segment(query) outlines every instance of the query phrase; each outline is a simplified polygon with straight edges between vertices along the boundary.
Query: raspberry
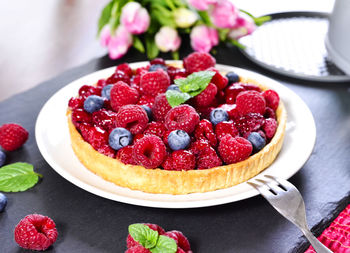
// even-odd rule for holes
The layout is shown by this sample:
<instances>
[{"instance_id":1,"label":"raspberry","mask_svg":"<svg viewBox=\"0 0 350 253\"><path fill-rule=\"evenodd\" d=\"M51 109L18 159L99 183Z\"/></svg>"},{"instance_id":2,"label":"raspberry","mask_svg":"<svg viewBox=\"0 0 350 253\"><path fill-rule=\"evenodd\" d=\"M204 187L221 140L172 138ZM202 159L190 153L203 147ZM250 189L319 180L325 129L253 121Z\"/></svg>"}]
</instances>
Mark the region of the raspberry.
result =
<instances>
[{"instance_id":1,"label":"raspberry","mask_svg":"<svg viewBox=\"0 0 350 253\"><path fill-rule=\"evenodd\" d=\"M101 88L102 88L107 85L107 83L105 79L101 79L97 81L96 86L96 87Z\"/></svg>"},{"instance_id":2,"label":"raspberry","mask_svg":"<svg viewBox=\"0 0 350 253\"><path fill-rule=\"evenodd\" d=\"M168 69L168 74L172 82L175 79L182 77L187 77L187 73L185 69L181 68L177 68L172 66L169 66Z\"/></svg>"},{"instance_id":3,"label":"raspberry","mask_svg":"<svg viewBox=\"0 0 350 253\"><path fill-rule=\"evenodd\" d=\"M100 148L106 145L108 145L108 132L98 127L91 127L88 133L88 141L94 149L98 150Z\"/></svg>"},{"instance_id":4,"label":"raspberry","mask_svg":"<svg viewBox=\"0 0 350 253\"><path fill-rule=\"evenodd\" d=\"M45 250L48 248L56 241L58 233L57 232L56 226L53 220L48 217L38 214L32 214L26 216L19 222L15 228L14 233L15 240L19 246L25 249L36 250Z\"/></svg>"},{"instance_id":5,"label":"raspberry","mask_svg":"<svg viewBox=\"0 0 350 253\"><path fill-rule=\"evenodd\" d=\"M115 73L112 74L106 81L107 84L114 84L120 81L122 81L127 84L130 84L130 77L125 73L124 72L117 69L116 69Z\"/></svg>"},{"instance_id":6,"label":"raspberry","mask_svg":"<svg viewBox=\"0 0 350 253\"><path fill-rule=\"evenodd\" d=\"M133 136L133 144L134 144L140 139L144 137L144 134L137 134Z\"/></svg>"},{"instance_id":7,"label":"raspberry","mask_svg":"<svg viewBox=\"0 0 350 253\"><path fill-rule=\"evenodd\" d=\"M208 70L216 72L214 76L212 77L211 82L215 84L217 87L217 89L221 91L222 90L227 86L228 82L228 78L220 74L220 72L216 69L212 67L207 69Z\"/></svg>"},{"instance_id":8,"label":"raspberry","mask_svg":"<svg viewBox=\"0 0 350 253\"><path fill-rule=\"evenodd\" d=\"M118 159L125 164L137 165L133 158L132 153L133 147L129 145L129 146L124 147L118 150L117 155L116 153L116 158Z\"/></svg>"},{"instance_id":9,"label":"raspberry","mask_svg":"<svg viewBox=\"0 0 350 253\"><path fill-rule=\"evenodd\" d=\"M225 110L228 114L230 119L234 119L240 117L240 115L237 110L236 104L223 104L219 107Z\"/></svg>"},{"instance_id":10,"label":"raspberry","mask_svg":"<svg viewBox=\"0 0 350 253\"><path fill-rule=\"evenodd\" d=\"M164 235L165 233L164 229L158 225L154 224L146 223L143 224L147 226L151 229L158 232L159 235ZM131 248L136 246L140 244L133 239L130 234L127 237L127 248Z\"/></svg>"},{"instance_id":11,"label":"raspberry","mask_svg":"<svg viewBox=\"0 0 350 253\"><path fill-rule=\"evenodd\" d=\"M130 104L135 104L138 102L139 98L139 94L137 90L133 88L132 88L125 83L120 81L115 84L111 89L110 94L110 99L111 105L114 111L118 112L118 111L122 106Z\"/></svg>"},{"instance_id":12,"label":"raspberry","mask_svg":"<svg viewBox=\"0 0 350 253\"><path fill-rule=\"evenodd\" d=\"M166 170L185 171L195 169L196 165L196 161L195 157L190 151L184 150L179 150L172 152L170 157L167 159L168 165L163 168Z\"/></svg>"},{"instance_id":13,"label":"raspberry","mask_svg":"<svg viewBox=\"0 0 350 253\"><path fill-rule=\"evenodd\" d=\"M165 61L163 60L165 59L160 58L156 58L150 61L151 66L152 65L156 65L158 64L162 65L166 65Z\"/></svg>"},{"instance_id":14,"label":"raspberry","mask_svg":"<svg viewBox=\"0 0 350 253\"><path fill-rule=\"evenodd\" d=\"M197 156L204 150L211 148L211 146L207 140L201 139L191 143L189 150L190 151L196 156Z\"/></svg>"},{"instance_id":15,"label":"raspberry","mask_svg":"<svg viewBox=\"0 0 350 253\"><path fill-rule=\"evenodd\" d=\"M122 127L127 129L133 134L135 134L142 133L145 129L149 120L146 112L141 106L137 105L127 105L122 107L121 107L116 117L116 123L117 127Z\"/></svg>"},{"instance_id":16,"label":"raspberry","mask_svg":"<svg viewBox=\"0 0 350 253\"><path fill-rule=\"evenodd\" d=\"M27 141L29 134L27 130L25 129L20 125L13 123L9 123L11 124L5 124L0 127L0 145L4 150L9 151L13 151L19 148Z\"/></svg>"},{"instance_id":17,"label":"raspberry","mask_svg":"<svg viewBox=\"0 0 350 253\"><path fill-rule=\"evenodd\" d=\"M148 123L148 124L144 132L144 134L152 134L157 136L161 138L163 137L164 133L166 130L164 124L160 122L154 122L155 121Z\"/></svg>"},{"instance_id":18,"label":"raspberry","mask_svg":"<svg viewBox=\"0 0 350 253\"><path fill-rule=\"evenodd\" d=\"M168 111L172 108L169 104L166 97L165 93L161 93L163 94L159 94L155 99L154 103L152 107L152 112L155 120L158 121L164 121L164 119Z\"/></svg>"},{"instance_id":19,"label":"raspberry","mask_svg":"<svg viewBox=\"0 0 350 253\"><path fill-rule=\"evenodd\" d=\"M136 245L136 246L130 248L125 251L125 253L151 253L151 251L147 249L140 245Z\"/></svg>"},{"instance_id":20,"label":"raspberry","mask_svg":"<svg viewBox=\"0 0 350 253\"><path fill-rule=\"evenodd\" d=\"M196 126L199 122L200 118L198 114L194 108L188 105L184 104L185 105L180 105L173 108L166 114L165 119L165 127L169 130L181 130L185 131L189 134L193 132Z\"/></svg>"},{"instance_id":21,"label":"raspberry","mask_svg":"<svg viewBox=\"0 0 350 253\"><path fill-rule=\"evenodd\" d=\"M106 144L107 145L103 145L97 149L98 152L109 157L114 158L115 158L115 150L110 147L110 146Z\"/></svg>"},{"instance_id":22,"label":"raspberry","mask_svg":"<svg viewBox=\"0 0 350 253\"><path fill-rule=\"evenodd\" d=\"M264 114L266 106L266 103L264 98L259 92L255 91L244 91L239 94L236 99L236 103L238 112L242 115L244 115L250 113L257 113Z\"/></svg>"},{"instance_id":23,"label":"raspberry","mask_svg":"<svg viewBox=\"0 0 350 253\"><path fill-rule=\"evenodd\" d=\"M260 114L254 113L249 113L249 114L242 116L241 117L234 120L235 125L238 129L240 133L243 137L247 137L247 134L248 136L250 132L253 132L258 130L263 126L265 121L264 117Z\"/></svg>"},{"instance_id":24,"label":"raspberry","mask_svg":"<svg viewBox=\"0 0 350 253\"><path fill-rule=\"evenodd\" d=\"M84 99L82 97L78 97L78 98L73 97L69 100L68 104L69 108L73 109L82 108L83 108L84 104Z\"/></svg>"},{"instance_id":25,"label":"raspberry","mask_svg":"<svg viewBox=\"0 0 350 253\"><path fill-rule=\"evenodd\" d=\"M268 139L271 139L274 135L276 131L277 127L277 122L276 120L272 118L269 118L265 120L265 123L262 128L266 135L267 140Z\"/></svg>"},{"instance_id":26,"label":"raspberry","mask_svg":"<svg viewBox=\"0 0 350 253\"><path fill-rule=\"evenodd\" d=\"M124 64L119 64L116 68L116 70L119 70L123 72L128 76L130 77L128 78L131 78L133 74L132 70L128 64L126 63L122 63Z\"/></svg>"},{"instance_id":27,"label":"raspberry","mask_svg":"<svg viewBox=\"0 0 350 253\"><path fill-rule=\"evenodd\" d=\"M133 87L138 86L140 85L141 75L137 74L138 75L133 76L131 80L131 86Z\"/></svg>"},{"instance_id":28,"label":"raspberry","mask_svg":"<svg viewBox=\"0 0 350 253\"><path fill-rule=\"evenodd\" d=\"M92 118L91 114L88 113L81 108L79 108L72 111L71 119L72 117L72 122L74 125L74 126L78 128L81 123L85 123L90 124L92 123Z\"/></svg>"},{"instance_id":29,"label":"raspberry","mask_svg":"<svg viewBox=\"0 0 350 253\"><path fill-rule=\"evenodd\" d=\"M254 84L248 83L240 83L240 84L246 91L251 90L258 91L256 92L261 92L261 88L258 86Z\"/></svg>"},{"instance_id":30,"label":"raspberry","mask_svg":"<svg viewBox=\"0 0 350 253\"><path fill-rule=\"evenodd\" d=\"M80 130L81 135L86 142L88 142L89 136L89 132L92 127L90 124L86 123L81 123L78 128L79 132Z\"/></svg>"},{"instance_id":31,"label":"raspberry","mask_svg":"<svg viewBox=\"0 0 350 253\"><path fill-rule=\"evenodd\" d=\"M140 98L140 99L137 104L140 105L146 105L150 107L151 109L154 103L155 99L153 96L146 95L142 95Z\"/></svg>"},{"instance_id":32,"label":"raspberry","mask_svg":"<svg viewBox=\"0 0 350 253\"><path fill-rule=\"evenodd\" d=\"M144 137L140 139L134 144L133 151L133 157L136 162L141 165L147 168L148 169L152 169L157 167L162 164L163 161L166 155L166 148L163 142L158 136L152 135L145 135Z\"/></svg>"},{"instance_id":33,"label":"raspberry","mask_svg":"<svg viewBox=\"0 0 350 253\"><path fill-rule=\"evenodd\" d=\"M196 106L199 107L206 107L210 105L213 101L214 100L217 93L217 88L213 83L209 83L205 90L204 90L198 95L193 98L193 100Z\"/></svg>"},{"instance_id":34,"label":"raspberry","mask_svg":"<svg viewBox=\"0 0 350 253\"><path fill-rule=\"evenodd\" d=\"M115 128L116 126L116 115L118 114L112 111L109 111L105 109L102 109L98 111L92 113L92 121L94 125L95 126L99 127L109 132Z\"/></svg>"},{"instance_id":35,"label":"raspberry","mask_svg":"<svg viewBox=\"0 0 350 253\"><path fill-rule=\"evenodd\" d=\"M266 107L264 115L265 118L271 118L276 119L276 115L274 110L269 107Z\"/></svg>"},{"instance_id":36,"label":"raspberry","mask_svg":"<svg viewBox=\"0 0 350 253\"><path fill-rule=\"evenodd\" d=\"M267 90L262 93L262 94L265 99L266 103L266 107L267 106L274 110L274 111L277 110L279 103L280 98L279 97L278 93L273 90Z\"/></svg>"},{"instance_id":37,"label":"raspberry","mask_svg":"<svg viewBox=\"0 0 350 253\"><path fill-rule=\"evenodd\" d=\"M183 234L182 232L175 230L171 230L173 231L169 231L169 233L175 234L177 238L178 243L177 243L180 248L186 252L191 250L190 244L188 240Z\"/></svg>"},{"instance_id":38,"label":"raspberry","mask_svg":"<svg viewBox=\"0 0 350 253\"><path fill-rule=\"evenodd\" d=\"M195 132L194 130L194 135L197 141L198 140L207 140L210 145L214 147L217 145L217 139L213 129L212 124L209 120L204 119L199 122L199 123L196 127Z\"/></svg>"},{"instance_id":39,"label":"raspberry","mask_svg":"<svg viewBox=\"0 0 350 253\"><path fill-rule=\"evenodd\" d=\"M197 167L199 170L204 169L208 169L222 165L222 161L221 160L214 149L211 147L207 148L205 148L199 152L198 156L196 157L197 163Z\"/></svg>"},{"instance_id":40,"label":"raspberry","mask_svg":"<svg viewBox=\"0 0 350 253\"><path fill-rule=\"evenodd\" d=\"M78 92L79 96L85 99L91 95L96 95L100 96L101 94L102 88L100 88L88 85L83 85L79 90Z\"/></svg>"},{"instance_id":41,"label":"raspberry","mask_svg":"<svg viewBox=\"0 0 350 253\"><path fill-rule=\"evenodd\" d=\"M227 104L234 104L236 100L237 95L241 92L245 90L239 83L238 84L232 85L226 88L225 91L225 100Z\"/></svg>"},{"instance_id":42,"label":"raspberry","mask_svg":"<svg viewBox=\"0 0 350 253\"><path fill-rule=\"evenodd\" d=\"M145 74L141 77L140 86L142 89L144 94L152 96L157 96L158 94L166 92L167 88L170 84L170 79L167 73L160 69L157 69L159 70L153 72L149 72Z\"/></svg>"},{"instance_id":43,"label":"raspberry","mask_svg":"<svg viewBox=\"0 0 350 253\"><path fill-rule=\"evenodd\" d=\"M149 65L147 66L141 67L136 69L136 75L140 75L140 77L146 73L148 72L150 66Z\"/></svg>"},{"instance_id":44,"label":"raspberry","mask_svg":"<svg viewBox=\"0 0 350 253\"><path fill-rule=\"evenodd\" d=\"M168 138L169 134L173 131L169 130L166 130L164 133L162 138L165 145L168 146Z\"/></svg>"},{"instance_id":45,"label":"raspberry","mask_svg":"<svg viewBox=\"0 0 350 253\"><path fill-rule=\"evenodd\" d=\"M201 71L215 66L216 62L215 58L213 58L210 54L206 53L194 52L189 55L185 58L183 60L183 64L187 72L190 73Z\"/></svg>"},{"instance_id":46,"label":"raspberry","mask_svg":"<svg viewBox=\"0 0 350 253\"><path fill-rule=\"evenodd\" d=\"M226 164L236 163L237 162L242 161L248 158L252 152L253 148L251 143L247 140L241 137L233 137L229 135L225 135L221 140L219 144L218 150L221 157Z\"/></svg>"},{"instance_id":47,"label":"raspberry","mask_svg":"<svg viewBox=\"0 0 350 253\"><path fill-rule=\"evenodd\" d=\"M235 126L233 122L229 121L224 121L219 123L218 123L215 128L215 133L219 141L220 140L224 137L224 136L228 134L232 136L232 137L236 137L239 136L239 132Z\"/></svg>"}]
</instances>

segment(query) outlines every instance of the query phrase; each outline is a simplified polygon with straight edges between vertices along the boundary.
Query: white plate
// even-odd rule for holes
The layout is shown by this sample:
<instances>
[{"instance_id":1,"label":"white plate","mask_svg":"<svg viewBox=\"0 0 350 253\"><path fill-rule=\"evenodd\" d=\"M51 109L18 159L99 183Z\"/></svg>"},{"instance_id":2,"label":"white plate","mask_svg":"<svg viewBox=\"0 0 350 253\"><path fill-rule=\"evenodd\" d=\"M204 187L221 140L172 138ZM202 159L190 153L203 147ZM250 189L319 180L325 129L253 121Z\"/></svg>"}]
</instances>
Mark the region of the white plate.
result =
<instances>
[{"instance_id":1,"label":"white plate","mask_svg":"<svg viewBox=\"0 0 350 253\"><path fill-rule=\"evenodd\" d=\"M63 177L80 188L102 197L121 202L142 206L166 208L187 208L212 206L236 201L256 196L258 192L245 183L226 189L205 193L197 193L184 195L150 194L117 186L97 176L84 167L76 157L71 147L66 115L68 100L77 94L80 87L85 84L95 84L100 78L105 78L112 74L115 68L110 68L98 71L72 82L61 89L46 102L39 115L36 124L36 139L40 152L53 169ZM316 136L316 130L313 117L307 105L291 90L271 79L250 71L224 65L216 65L220 71L233 71L242 76L247 76L267 85L278 92L286 107L288 115L287 129L282 150L273 164L256 177L268 174L287 179L296 173L308 159L314 147ZM130 64L132 68L136 68L147 63L144 62Z\"/></svg>"}]
</instances>

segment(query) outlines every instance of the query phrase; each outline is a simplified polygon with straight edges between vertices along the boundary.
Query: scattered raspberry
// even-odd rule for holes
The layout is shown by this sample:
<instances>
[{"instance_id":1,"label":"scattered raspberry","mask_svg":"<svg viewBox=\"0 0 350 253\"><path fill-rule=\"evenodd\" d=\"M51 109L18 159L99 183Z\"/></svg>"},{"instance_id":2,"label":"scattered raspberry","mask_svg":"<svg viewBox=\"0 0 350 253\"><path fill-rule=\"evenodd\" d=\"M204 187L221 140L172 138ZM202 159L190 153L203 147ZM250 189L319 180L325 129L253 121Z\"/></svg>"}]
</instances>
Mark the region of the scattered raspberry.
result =
<instances>
[{"instance_id":1,"label":"scattered raspberry","mask_svg":"<svg viewBox=\"0 0 350 253\"><path fill-rule=\"evenodd\" d=\"M130 67L128 64L129 63L122 63L124 64L119 64L116 68L116 70L119 70L123 72L130 78L132 77L133 73L132 69Z\"/></svg>"},{"instance_id":2,"label":"scattered raspberry","mask_svg":"<svg viewBox=\"0 0 350 253\"><path fill-rule=\"evenodd\" d=\"M181 77L185 78L188 75L185 69L181 68L177 68L172 66L169 66L168 69L168 74L171 80L172 81Z\"/></svg>"},{"instance_id":3,"label":"scattered raspberry","mask_svg":"<svg viewBox=\"0 0 350 253\"><path fill-rule=\"evenodd\" d=\"M140 245L136 245L136 246L129 248L124 252L126 253L151 253L151 251L147 249Z\"/></svg>"},{"instance_id":4,"label":"scattered raspberry","mask_svg":"<svg viewBox=\"0 0 350 253\"><path fill-rule=\"evenodd\" d=\"M188 240L184 235L182 232L175 230L170 231L168 232L171 233L175 235L176 235L178 244L179 247L186 252L191 250L190 244Z\"/></svg>"},{"instance_id":5,"label":"scattered raspberry","mask_svg":"<svg viewBox=\"0 0 350 253\"><path fill-rule=\"evenodd\" d=\"M101 79L97 81L96 86L97 87L102 89L103 87L107 85L107 83L105 79Z\"/></svg>"},{"instance_id":6,"label":"scattered raspberry","mask_svg":"<svg viewBox=\"0 0 350 253\"><path fill-rule=\"evenodd\" d=\"M73 109L82 108L83 108L84 104L84 99L81 97L76 97L78 98L73 97L69 100L68 104L69 108Z\"/></svg>"},{"instance_id":7,"label":"scattered raspberry","mask_svg":"<svg viewBox=\"0 0 350 253\"><path fill-rule=\"evenodd\" d=\"M242 161L248 158L252 152L253 148L251 143L247 140L241 137L233 137L229 135L225 135L221 140L219 144L218 150L221 157L226 164L236 163L237 162Z\"/></svg>"},{"instance_id":8,"label":"scattered raspberry","mask_svg":"<svg viewBox=\"0 0 350 253\"><path fill-rule=\"evenodd\" d=\"M236 83L236 84L230 86L225 89L225 100L227 104L234 104L236 100L237 95L241 92L245 90L240 83Z\"/></svg>"},{"instance_id":9,"label":"scattered raspberry","mask_svg":"<svg viewBox=\"0 0 350 253\"><path fill-rule=\"evenodd\" d=\"M163 69L157 69L159 70L153 72L149 72L145 74L141 77L140 87L142 88L144 94L152 96L157 96L158 94L166 92L167 88L170 84L170 79L167 73L162 70Z\"/></svg>"},{"instance_id":10,"label":"scattered raspberry","mask_svg":"<svg viewBox=\"0 0 350 253\"><path fill-rule=\"evenodd\" d=\"M98 148L97 151L102 154L112 158L115 158L115 150L111 148L107 143L106 145L104 145Z\"/></svg>"},{"instance_id":11,"label":"scattered raspberry","mask_svg":"<svg viewBox=\"0 0 350 253\"><path fill-rule=\"evenodd\" d=\"M234 120L235 125L243 137L247 137L247 134L248 136L250 132L253 132L258 130L263 126L265 121L264 117L260 114L254 113L249 113L249 114L242 116Z\"/></svg>"},{"instance_id":12,"label":"scattered raspberry","mask_svg":"<svg viewBox=\"0 0 350 253\"><path fill-rule=\"evenodd\" d=\"M11 124L5 124L0 127L0 145L4 150L9 151L13 151L19 148L27 141L29 134L27 130L25 129L20 125L13 123L9 123Z\"/></svg>"},{"instance_id":13,"label":"scattered raspberry","mask_svg":"<svg viewBox=\"0 0 350 253\"><path fill-rule=\"evenodd\" d=\"M212 77L211 82L215 84L217 87L217 89L221 91L222 90L227 86L228 82L228 81L227 77L223 76L218 70L212 67L207 69L208 70L216 72L214 76Z\"/></svg>"},{"instance_id":14,"label":"scattered raspberry","mask_svg":"<svg viewBox=\"0 0 350 253\"><path fill-rule=\"evenodd\" d=\"M117 113L104 109L102 109L98 111L92 113L92 121L94 125L95 126L99 127L109 132L115 128L116 126L116 117Z\"/></svg>"},{"instance_id":15,"label":"scattered raspberry","mask_svg":"<svg viewBox=\"0 0 350 253\"><path fill-rule=\"evenodd\" d=\"M159 122L155 122L153 121L149 123L148 124L144 132L144 134L152 134L157 136L161 138L162 138L166 129L163 123Z\"/></svg>"},{"instance_id":16,"label":"scattered raspberry","mask_svg":"<svg viewBox=\"0 0 350 253\"><path fill-rule=\"evenodd\" d=\"M167 160L168 164L163 168L166 170L185 171L195 169L196 165L196 161L195 157L190 151L184 150L179 150L172 152L170 157Z\"/></svg>"},{"instance_id":17,"label":"scattered raspberry","mask_svg":"<svg viewBox=\"0 0 350 253\"><path fill-rule=\"evenodd\" d=\"M31 214L23 218L17 225L14 232L15 241L17 242L19 246L25 249L36 250L45 250L51 246L56 240L58 235L57 231L56 226L53 220L48 217L42 215L36 214Z\"/></svg>"},{"instance_id":18,"label":"scattered raspberry","mask_svg":"<svg viewBox=\"0 0 350 253\"><path fill-rule=\"evenodd\" d=\"M255 91L244 91L239 94L236 99L236 103L238 112L242 115L244 115L250 113L257 113L264 114L266 106L266 103L264 98L259 92Z\"/></svg>"},{"instance_id":19,"label":"scattered raspberry","mask_svg":"<svg viewBox=\"0 0 350 253\"><path fill-rule=\"evenodd\" d=\"M138 164L134 161L132 154L133 147L129 145L129 146L124 147L118 150L116 157L118 159L125 164L129 164L134 165Z\"/></svg>"},{"instance_id":20,"label":"scattered raspberry","mask_svg":"<svg viewBox=\"0 0 350 253\"><path fill-rule=\"evenodd\" d=\"M116 126L118 127L122 127L127 129L133 134L135 134L142 133L145 129L149 120L146 112L141 106L137 105L126 105L122 107L121 107L118 112L116 118Z\"/></svg>"},{"instance_id":21,"label":"scattered raspberry","mask_svg":"<svg viewBox=\"0 0 350 253\"><path fill-rule=\"evenodd\" d=\"M149 169L157 168L160 164L161 165L166 155L166 148L163 142L158 136L152 135L145 135L144 137L140 139L134 144L133 153L133 157L137 164L141 165Z\"/></svg>"},{"instance_id":22,"label":"scattered raspberry","mask_svg":"<svg viewBox=\"0 0 350 253\"><path fill-rule=\"evenodd\" d=\"M194 52L189 55L183 59L183 64L187 72L190 73L206 70L207 69L215 66L216 62L215 58L213 58L210 54L206 53Z\"/></svg>"},{"instance_id":23,"label":"scattered raspberry","mask_svg":"<svg viewBox=\"0 0 350 253\"><path fill-rule=\"evenodd\" d=\"M205 90L204 90L198 95L193 98L194 104L195 102L196 107L206 107L210 105L213 101L214 100L217 93L217 88L213 83L209 83Z\"/></svg>"},{"instance_id":24,"label":"scattered raspberry","mask_svg":"<svg viewBox=\"0 0 350 253\"><path fill-rule=\"evenodd\" d=\"M130 77L125 73L124 72L117 69L116 69L115 73L114 73L106 80L107 84L114 84L120 81L122 81L127 84L130 84Z\"/></svg>"},{"instance_id":25,"label":"scattered raspberry","mask_svg":"<svg viewBox=\"0 0 350 253\"><path fill-rule=\"evenodd\" d=\"M124 82L119 81L111 88L110 95L110 99L111 105L114 111L118 112L118 111L122 106L131 104L135 104L138 102L139 98L139 94L137 90L133 88L132 88Z\"/></svg>"},{"instance_id":26,"label":"scattered raspberry","mask_svg":"<svg viewBox=\"0 0 350 253\"><path fill-rule=\"evenodd\" d=\"M271 139L274 135L276 131L277 127L277 122L276 120L272 118L269 118L265 120L265 123L262 128L266 135L267 140L268 139Z\"/></svg>"},{"instance_id":27,"label":"scattered raspberry","mask_svg":"<svg viewBox=\"0 0 350 253\"><path fill-rule=\"evenodd\" d=\"M258 86L254 84L248 83L240 83L241 86L246 90L253 90L259 92L261 92L261 88Z\"/></svg>"},{"instance_id":28,"label":"scattered raspberry","mask_svg":"<svg viewBox=\"0 0 350 253\"><path fill-rule=\"evenodd\" d=\"M166 114L165 119L165 127L169 130L182 130L187 132L188 133L192 133L199 122L200 118L198 114L194 108L188 105L184 104L185 105L180 105L173 108Z\"/></svg>"},{"instance_id":29,"label":"scattered raspberry","mask_svg":"<svg viewBox=\"0 0 350 253\"><path fill-rule=\"evenodd\" d=\"M262 93L262 94L265 99L266 103L266 107L267 106L274 110L274 111L277 110L279 103L280 98L279 97L278 93L273 90L267 90Z\"/></svg>"},{"instance_id":30,"label":"scattered raspberry","mask_svg":"<svg viewBox=\"0 0 350 253\"><path fill-rule=\"evenodd\" d=\"M213 129L212 123L208 120L204 119L199 122L199 123L196 127L194 133L196 140L207 140L210 145L214 147L216 147L217 143L217 139Z\"/></svg>"},{"instance_id":31,"label":"scattered raspberry","mask_svg":"<svg viewBox=\"0 0 350 253\"><path fill-rule=\"evenodd\" d=\"M240 115L238 111L237 110L236 104L223 104L220 106L219 107L225 110L228 114L230 119L233 120L236 118L240 117Z\"/></svg>"},{"instance_id":32,"label":"scattered raspberry","mask_svg":"<svg viewBox=\"0 0 350 253\"><path fill-rule=\"evenodd\" d=\"M224 136L228 134L232 136L232 137L236 137L239 136L239 132L232 121L225 121L218 123L215 127L215 133L219 141L220 140L224 137Z\"/></svg>"},{"instance_id":33,"label":"scattered raspberry","mask_svg":"<svg viewBox=\"0 0 350 253\"><path fill-rule=\"evenodd\" d=\"M158 225L154 224L146 223L143 224L147 226L151 229L158 232L160 236L161 235L164 235L165 233L164 229ZM139 245L141 245L133 239L130 234L127 237L127 248L131 248Z\"/></svg>"},{"instance_id":34,"label":"scattered raspberry","mask_svg":"<svg viewBox=\"0 0 350 253\"><path fill-rule=\"evenodd\" d=\"M108 132L98 127L91 127L88 134L88 141L95 150L97 150L106 145L108 145L108 139L109 135Z\"/></svg>"},{"instance_id":35,"label":"scattered raspberry","mask_svg":"<svg viewBox=\"0 0 350 253\"><path fill-rule=\"evenodd\" d=\"M223 165L221 160L214 149L211 147L210 147L202 150L201 150L196 158L197 162L197 167L199 170L204 169L214 168L215 167Z\"/></svg>"},{"instance_id":36,"label":"scattered raspberry","mask_svg":"<svg viewBox=\"0 0 350 253\"><path fill-rule=\"evenodd\" d=\"M269 107L266 107L264 115L265 118L271 118L276 119L276 114L274 110Z\"/></svg>"},{"instance_id":37,"label":"scattered raspberry","mask_svg":"<svg viewBox=\"0 0 350 253\"><path fill-rule=\"evenodd\" d=\"M100 96L101 94L102 88L100 88L88 85L83 85L79 90L79 96L83 98L84 99L85 99L91 95L96 95Z\"/></svg>"},{"instance_id":38,"label":"scattered raspberry","mask_svg":"<svg viewBox=\"0 0 350 253\"><path fill-rule=\"evenodd\" d=\"M159 94L155 99L152 109L153 116L156 121L164 121L164 119L168 111L172 108L167 101L165 93L161 93L163 94Z\"/></svg>"},{"instance_id":39,"label":"scattered raspberry","mask_svg":"<svg viewBox=\"0 0 350 253\"><path fill-rule=\"evenodd\" d=\"M153 96L146 95L142 95L140 98L140 99L137 104L140 105L146 105L150 107L151 109L154 103L155 99Z\"/></svg>"}]
</instances>

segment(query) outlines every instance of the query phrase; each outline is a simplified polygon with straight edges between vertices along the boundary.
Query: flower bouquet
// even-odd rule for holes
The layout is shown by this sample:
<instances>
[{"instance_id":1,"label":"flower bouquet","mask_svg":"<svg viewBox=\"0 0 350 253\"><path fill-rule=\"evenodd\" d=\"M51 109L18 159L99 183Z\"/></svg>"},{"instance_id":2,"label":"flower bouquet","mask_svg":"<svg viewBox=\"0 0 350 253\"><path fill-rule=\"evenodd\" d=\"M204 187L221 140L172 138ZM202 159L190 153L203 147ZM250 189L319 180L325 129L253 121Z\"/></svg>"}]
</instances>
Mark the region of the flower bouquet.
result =
<instances>
[{"instance_id":1,"label":"flower bouquet","mask_svg":"<svg viewBox=\"0 0 350 253\"><path fill-rule=\"evenodd\" d=\"M261 25L265 21L269 20L269 16L265 16L257 18L245 11L239 9L229 0L141 0L137 1L123 0L112 0L106 5L101 14L98 24L98 35L100 39L101 45L108 48L110 59L116 59L122 57L128 50L132 46L142 53L146 53L149 59L155 58L160 52L171 52L174 59L178 59L178 51L181 45L181 34L189 34L192 48L196 51L203 52L208 52L221 41L241 47L238 41L239 38L250 34L255 30L257 25Z\"/></svg>"}]
</instances>

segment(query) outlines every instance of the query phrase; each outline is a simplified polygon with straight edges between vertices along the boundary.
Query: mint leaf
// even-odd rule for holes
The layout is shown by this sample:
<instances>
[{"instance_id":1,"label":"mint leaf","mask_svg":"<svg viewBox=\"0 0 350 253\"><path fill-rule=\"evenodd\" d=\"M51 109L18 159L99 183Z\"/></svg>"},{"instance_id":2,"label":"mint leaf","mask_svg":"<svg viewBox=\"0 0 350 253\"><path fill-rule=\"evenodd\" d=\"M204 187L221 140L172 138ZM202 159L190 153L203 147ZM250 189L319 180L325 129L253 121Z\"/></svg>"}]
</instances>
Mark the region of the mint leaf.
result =
<instances>
[{"instance_id":1,"label":"mint leaf","mask_svg":"<svg viewBox=\"0 0 350 253\"><path fill-rule=\"evenodd\" d=\"M43 176L33 171L33 165L26 163L20 163L20 162L4 166L0 168L0 191L7 192L15 192L24 191L34 186L38 181L39 177Z\"/></svg>"},{"instance_id":2,"label":"mint leaf","mask_svg":"<svg viewBox=\"0 0 350 253\"><path fill-rule=\"evenodd\" d=\"M160 235L158 239L157 243L155 247L150 249L151 252L154 253L176 253L177 251L177 245L174 239L161 235Z\"/></svg>"},{"instance_id":3,"label":"mint leaf","mask_svg":"<svg viewBox=\"0 0 350 253\"><path fill-rule=\"evenodd\" d=\"M168 90L166 93L166 97L171 107L174 107L184 103L185 102L192 97L189 94L181 92L174 90Z\"/></svg>"},{"instance_id":4,"label":"mint leaf","mask_svg":"<svg viewBox=\"0 0 350 253\"><path fill-rule=\"evenodd\" d=\"M158 232L151 229L147 226L143 224L133 224L128 226L129 233L135 241L139 242L144 248L149 249L150 249L156 246L158 238Z\"/></svg>"},{"instance_id":5,"label":"mint leaf","mask_svg":"<svg viewBox=\"0 0 350 253\"><path fill-rule=\"evenodd\" d=\"M215 73L214 71L199 71L201 72L196 72L188 76L184 79L176 79L174 80L175 84L177 84L182 92L188 93L191 97L193 97L201 93L208 85Z\"/></svg>"}]
</instances>

